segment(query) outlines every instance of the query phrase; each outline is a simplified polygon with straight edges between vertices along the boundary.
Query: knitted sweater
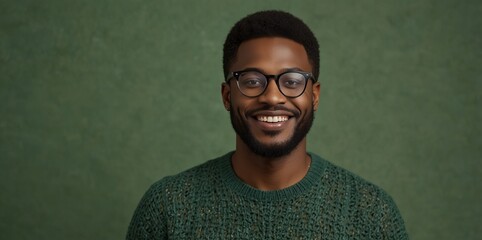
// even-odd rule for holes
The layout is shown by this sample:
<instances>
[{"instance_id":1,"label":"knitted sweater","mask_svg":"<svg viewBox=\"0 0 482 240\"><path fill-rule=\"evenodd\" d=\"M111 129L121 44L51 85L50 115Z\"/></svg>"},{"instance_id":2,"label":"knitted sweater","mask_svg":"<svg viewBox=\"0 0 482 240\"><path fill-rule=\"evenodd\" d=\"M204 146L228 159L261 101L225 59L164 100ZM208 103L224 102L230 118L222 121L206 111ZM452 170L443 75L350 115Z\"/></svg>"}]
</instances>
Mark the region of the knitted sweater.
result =
<instances>
[{"instance_id":1,"label":"knitted sweater","mask_svg":"<svg viewBox=\"0 0 482 240\"><path fill-rule=\"evenodd\" d=\"M311 153L312 162L309 171L299 183L281 190L267 191L258 190L244 183L235 175L230 162L231 153L210 161L174 176L167 177L153 184L141 200L130 223L126 239L304 239L408 239L403 221L393 200L383 190L353 174Z\"/></svg>"}]
</instances>

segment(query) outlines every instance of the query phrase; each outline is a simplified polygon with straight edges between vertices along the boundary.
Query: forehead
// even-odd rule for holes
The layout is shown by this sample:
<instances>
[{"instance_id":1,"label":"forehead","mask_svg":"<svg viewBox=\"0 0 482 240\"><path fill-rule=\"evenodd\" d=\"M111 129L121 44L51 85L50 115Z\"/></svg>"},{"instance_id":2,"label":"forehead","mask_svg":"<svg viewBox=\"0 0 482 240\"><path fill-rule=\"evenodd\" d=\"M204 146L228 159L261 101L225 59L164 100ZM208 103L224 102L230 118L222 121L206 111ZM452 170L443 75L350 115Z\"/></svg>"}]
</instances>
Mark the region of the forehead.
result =
<instances>
[{"instance_id":1,"label":"forehead","mask_svg":"<svg viewBox=\"0 0 482 240\"><path fill-rule=\"evenodd\" d=\"M312 71L312 67L310 63L304 46L290 39L279 37L265 37L248 40L242 43L238 49L236 58L229 71L238 71L247 68L257 68L262 70L267 73L277 73L283 69L292 68L298 68L310 72Z\"/></svg>"}]
</instances>

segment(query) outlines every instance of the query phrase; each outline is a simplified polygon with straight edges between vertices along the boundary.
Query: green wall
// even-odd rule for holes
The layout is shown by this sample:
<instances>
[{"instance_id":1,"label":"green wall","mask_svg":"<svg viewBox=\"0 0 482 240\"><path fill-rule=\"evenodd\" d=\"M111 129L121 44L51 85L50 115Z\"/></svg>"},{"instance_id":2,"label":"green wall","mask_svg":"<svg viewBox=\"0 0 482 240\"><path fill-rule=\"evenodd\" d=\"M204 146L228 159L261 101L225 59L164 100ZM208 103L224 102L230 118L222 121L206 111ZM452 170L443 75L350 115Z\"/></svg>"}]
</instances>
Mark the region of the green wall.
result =
<instances>
[{"instance_id":1,"label":"green wall","mask_svg":"<svg viewBox=\"0 0 482 240\"><path fill-rule=\"evenodd\" d=\"M222 42L233 23L247 14L260 9L287 9L306 21L319 38L321 49L321 105L309 138L309 149L381 186L392 195L399 206L412 239L475 239L481 236L482 116L482 1L319 1L150 1L105 0L101 1L12 1L0 0L0 231L2 239L122 239L137 202L150 184L164 176L174 174L231 150L234 146L234 134L220 97Z\"/></svg>"}]
</instances>

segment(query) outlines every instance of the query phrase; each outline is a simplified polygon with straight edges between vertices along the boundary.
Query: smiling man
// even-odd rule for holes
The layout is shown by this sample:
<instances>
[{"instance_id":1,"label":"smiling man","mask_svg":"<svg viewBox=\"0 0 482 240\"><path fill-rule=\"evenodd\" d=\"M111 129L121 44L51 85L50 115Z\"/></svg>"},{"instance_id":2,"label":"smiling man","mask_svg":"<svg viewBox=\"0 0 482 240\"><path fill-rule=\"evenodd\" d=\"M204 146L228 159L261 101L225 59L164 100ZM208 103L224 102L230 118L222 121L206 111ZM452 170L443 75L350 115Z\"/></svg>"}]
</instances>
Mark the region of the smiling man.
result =
<instances>
[{"instance_id":1,"label":"smiling man","mask_svg":"<svg viewBox=\"0 0 482 240\"><path fill-rule=\"evenodd\" d=\"M313 122L314 113L318 107L320 85L318 81L319 57L318 43L312 32L301 20L286 12L274 11L262 11L248 16L237 22L228 35L224 44L223 61L225 81L222 85L222 99L236 133L236 150L230 153L174 176L167 177L153 184L143 197L136 210L128 230L127 239L408 239L402 218L391 197L378 187L306 150L306 136Z\"/></svg>"}]
</instances>

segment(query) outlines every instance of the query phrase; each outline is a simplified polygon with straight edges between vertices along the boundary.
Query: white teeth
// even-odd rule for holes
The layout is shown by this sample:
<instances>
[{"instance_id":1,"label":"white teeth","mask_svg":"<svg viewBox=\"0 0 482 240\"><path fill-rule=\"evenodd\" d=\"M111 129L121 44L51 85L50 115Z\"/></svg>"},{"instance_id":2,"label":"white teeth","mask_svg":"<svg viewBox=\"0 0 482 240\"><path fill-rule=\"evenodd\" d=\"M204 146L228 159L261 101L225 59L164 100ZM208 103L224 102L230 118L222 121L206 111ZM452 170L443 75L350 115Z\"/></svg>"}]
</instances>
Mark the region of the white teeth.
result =
<instances>
[{"instance_id":1,"label":"white teeth","mask_svg":"<svg viewBox=\"0 0 482 240\"><path fill-rule=\"evenodd\" d=\"M279 122L283 122L288 120L288 117L286 116L259 116L257 117L258 121L274 123Z\"/></svg>"}]
</instances>

